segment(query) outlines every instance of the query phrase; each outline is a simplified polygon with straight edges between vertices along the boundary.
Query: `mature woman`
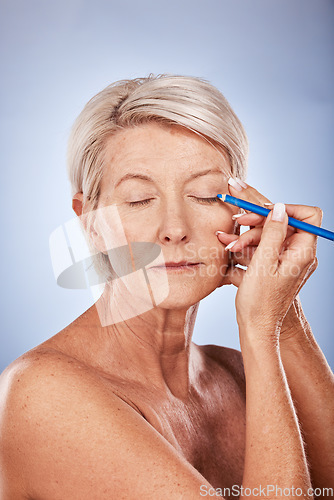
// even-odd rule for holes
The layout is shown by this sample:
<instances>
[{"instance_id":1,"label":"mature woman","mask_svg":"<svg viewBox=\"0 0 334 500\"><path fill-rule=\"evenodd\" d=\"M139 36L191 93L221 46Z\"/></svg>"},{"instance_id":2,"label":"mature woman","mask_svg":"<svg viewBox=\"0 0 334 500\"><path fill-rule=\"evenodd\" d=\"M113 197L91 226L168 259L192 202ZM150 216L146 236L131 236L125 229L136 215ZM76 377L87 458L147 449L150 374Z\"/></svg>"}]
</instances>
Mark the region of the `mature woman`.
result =
<instances>
[{"instance_id":1,"label":"mature woman","mask_svg":"<svg viewBox=\"0 0 334 500\"><path fill-rule=\"evenodd\" d=\"M189 77L163 75L114 83L98 94L85 107L74 126L69 145L69 171L73 192L73 208L79 217L91 247L95 249L94 262L97 271L107 284L97 302L64 330L16 360L1 376L1 490L3 499L70 500L125 498L191 499L222 494L225 498L252 496L313 498L312 488L333 487L333 376L307 322L296 294L316 267L316 237L287 227L287 215L320 226L321 210L317 207L275 204L267 219L248 213L237 213L237 209L218 200L217 193L227 193L260 204L271 202L246 182L247 140L242 126L222 94L205 81ZM199 301L224 283L237 285L236 309L241 351L211 345L197 346L191 339ZM144 248L158 249L150 261ZM240 225L251 227L240 236Z\"/></svg>"}]
</instances>

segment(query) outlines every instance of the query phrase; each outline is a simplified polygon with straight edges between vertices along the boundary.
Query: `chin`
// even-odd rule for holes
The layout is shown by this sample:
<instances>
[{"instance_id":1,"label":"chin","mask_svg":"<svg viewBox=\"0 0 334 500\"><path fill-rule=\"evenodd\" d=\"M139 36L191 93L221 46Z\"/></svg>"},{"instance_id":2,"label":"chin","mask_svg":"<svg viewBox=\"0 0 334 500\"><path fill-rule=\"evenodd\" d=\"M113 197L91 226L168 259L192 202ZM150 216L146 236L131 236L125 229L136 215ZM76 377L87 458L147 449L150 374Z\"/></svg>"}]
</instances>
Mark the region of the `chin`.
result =
<instances>
[{"instance_id":1,"label":"chin","mask_svg":"<svg viewBox=\"0 0 334 500\"><path fill-rule=\"evenodd\" d=\"M192 297L190 298L174 296L173 295L168 297L163 301L157 305L155 306L158 308L172 310L181 310L188 309L192 306L199 302L203 297Z\"/></svg>"},{"instance_id":2,"label":"chin","mask_svg":"<svg viewBox=\"0 0 334 500\"><path fill-rule=\"evenodd\" d=\"M210 294L221 284L217 282L217 278L210 278L207 276L202 278L198 277L194 278L168 276L168 295L165 287L160 287L160 300L155 300L156 306L165 309L183 309L188 308L195 304ZM150 279L152 286L152 291L157 289L157 283ZM157 295L153 293L154 298Z\"/></svg>"}]
</instances>

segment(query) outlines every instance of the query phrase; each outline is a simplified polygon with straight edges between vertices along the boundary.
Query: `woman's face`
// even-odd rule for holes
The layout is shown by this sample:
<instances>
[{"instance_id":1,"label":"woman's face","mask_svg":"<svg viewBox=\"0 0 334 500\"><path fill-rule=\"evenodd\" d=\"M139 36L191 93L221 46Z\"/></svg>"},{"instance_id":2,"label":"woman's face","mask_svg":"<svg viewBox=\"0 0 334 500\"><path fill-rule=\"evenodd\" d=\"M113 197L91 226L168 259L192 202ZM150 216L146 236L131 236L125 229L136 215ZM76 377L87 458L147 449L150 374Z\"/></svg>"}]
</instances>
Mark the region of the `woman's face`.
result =
<instances>
[{"instance_id":1,"label":"woman's face","mask_svg":"<svg viewBox=\"0 0 334 500\"><path fill-rule=\"evenodd\" d=\"M221 285L228 262L228 256L215 234L218 229L232 234L234 225L232 218L237 209L218 200L215 195L228 192L227 185L228 177L224 172L230 172L228 161L207 142L188 130L178 126L169 127L154 123L150 123L123 130L108 140L106 147L106 168L102 179L99 207L116 205L127 242L148 242L158 244L162 251L159 259L146 266L148 279L156 285L167 273L169 290L168 296L160 306L166 308L184 308L196 303ZM169 266L168 263L179 263L188 262L184 266Z\"/></svg>"}]
</instances>

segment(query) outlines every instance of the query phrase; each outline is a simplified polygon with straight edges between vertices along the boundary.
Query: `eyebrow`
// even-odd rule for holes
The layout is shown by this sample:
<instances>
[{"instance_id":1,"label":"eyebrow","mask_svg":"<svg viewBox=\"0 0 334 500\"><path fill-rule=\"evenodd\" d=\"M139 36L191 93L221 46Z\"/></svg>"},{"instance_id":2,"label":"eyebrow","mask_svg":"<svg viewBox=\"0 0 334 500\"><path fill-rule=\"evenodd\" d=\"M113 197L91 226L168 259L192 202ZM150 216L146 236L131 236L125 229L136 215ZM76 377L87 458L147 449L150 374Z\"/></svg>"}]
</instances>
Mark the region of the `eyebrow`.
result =
<instances>
[{"instance_id":1,"label":"eyebrow","mask_svg":"<svg viewBox=\"0 0 334 500\"><path fill-rule=\"evenodd\" d=\"M138 179L154 183L154 181L151 177L141 174L131 173L127 173L118 181L115 187L115 188L119 186L122 182L131 179ZM184 182L188 182L196 178L207 175L208 174L223 174L225 173L221 170L217 169L209 169L198 172L197 172L188 177L186 181Z\"/></svg>"}]
</instances>

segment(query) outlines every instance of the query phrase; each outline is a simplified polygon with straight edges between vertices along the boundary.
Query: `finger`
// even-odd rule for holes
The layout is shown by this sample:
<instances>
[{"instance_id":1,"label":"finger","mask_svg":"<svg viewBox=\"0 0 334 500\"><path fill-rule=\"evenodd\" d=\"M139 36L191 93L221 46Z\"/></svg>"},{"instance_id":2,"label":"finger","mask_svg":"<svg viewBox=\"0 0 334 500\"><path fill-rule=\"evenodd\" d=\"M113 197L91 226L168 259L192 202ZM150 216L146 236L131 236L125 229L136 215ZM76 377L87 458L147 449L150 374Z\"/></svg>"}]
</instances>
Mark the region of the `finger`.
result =
<instances>
[{"instance_id":1,"label":"finger","mask_svg":"<svg viewBox=\"0 0 334 500\"><path fill-rule=\"evenodd\" d=\"M237 221L237 223L241 226L250 226L250 228L252 228L258 226L263 226L266 219L266 217L255 214L251 212L247 213L232 215L232 219ZM288 226L287 233L287 238L288 238L297 231L296 229L290 226ZM274 204L268 204L273 208Z\"/></svg>"},{"instance_id":2,"label":"finger","mask_svg":"<svg viewBox=\"0 0 334 500\"><path fill-rule=\"evenodd\" d=\"M234 252L238 252L249 245L257 245L261 239L262 227L257 227L245 232L241 235L237 236L234 234L223 233L222 230L216 233L218 238L220 242L226 245L225 250L230 250Z\"/></svg>"},{"instance_id":3,"label":"finger","mask_svg":"<svg viewBox=\"0 0 334 500\"><path fill-rule=\"evenodd\" d=\"M240 260L237 262L243 265L248 265L256 249L256 246L260 243L263 227L251 227L251 229L247 231L238 236L234 234L226 233L222 231L217 231L216 234L220 242L225 245L225 250L235 253L239 253ZM294 228L288 227L287 232L287 238L295 232ZM290 245L288 239L284 244L286 246ZM264 222L266 219L264 217Z\"/></svg>"},{"instance_id":4,"label":"finger","mask_svg":"<svg viewBox=\"0 0 334 500\"><path fill-rule=\"evenodd\" d=\"M232 219L237 221L239 225L255 226L259 225L263 225L265 220L265 217L249 212L248 213L238 214L232 215Z\"/></svg>"},{"instance_id":5,"label":"finger","mask_svg":"<svg viewBox=\"0 0 334 500\"><path fill-rule=\"evenodd\" d=\"M267 208L271 209L274 205L270 203L270 201L253 187L243 182L243 188L234 180L229 179L229 190L232 195L253 203L263 205ZM286 204L286 211L289 216L317 226L321 226L322 216L322 211L319 207L315 207L300 205ZM290 244L294 246L300 246L305 245L309 247L316 245L317 237L311 233L309 233L300 229L295 229L293 232L298 234L298 237L294 237ZM247 225L257 225L251 222L246 224L245 217L238 217L239 220ZM289 228L289 235L293 234ZM234 185L230 185L232 181ZM239 188L233 186L235 185Z\"/></svg>"},{"instance_id":6,"label":"finger","mask_svg":"<svg viewBox=\"0 0 334 500\"><path fill-rule=\"evenodd\" d=\"M292 251L301 251L303 248L304 258L304 262L312 261L315 256L315 253L317 241L317 236L312 233L295 228L294 233L288 242L289 249ZM307 223L320 227L321 225L323 213L319 207L315 207L302 205L298 205L286 204L286 210L289 216Z\"/></svg>"},{"instance_id":7,"label":"finger","mask_svg":"<svg viewBox=\"0 0 334 500\"><path fill-rule=\"evenodd\" d=\"M261 239L263 228L257 227L258 228L253 228L245 232L238 237L231 235L226 234L227 238L223 236L220 240L226 245L225 250L230 252L233 259L235 263L248 266L250 262ZM287 236L283 244L283 248L289 247L289 236L294 233L294 228L287 227Z\"/></svg>"},{"instance_id":8,"label":"finger","mask_svg":"<svg viewBox=\"0 0 334 500\"><path fill-rule=\"evenodd\" d=\"M260 240L261 236L262 228L257 228L247 231L240 236L233 235L228 233L221 232L217 232L217 236L220 242L225 245L225 251L231 250L230 259L237 264L248 266ZM235 245L230 246L233 242Z\"/></svg>"},{"instance_id":9,"label":"finger","mask_svg":"<svg viewBox=\"0 0 334 500\"><path fill-rule=\"evenodd\" d=\"M227 246L224 250L229 250L232 252L239 252L244 250L249 247L253 246L257 246L260 242L263 228L257 227L249 230L240 235L236 242Z\"/></svg>"},{"instance_id":10,"label":"finger","mask_svg":"<svg viewBox=\"0 0 334 500\"><path fill-rule=\"evenodd\" d=\"M256 251L253 256L250 266L254 266L261 265L261 268L266 271L271 272L276 270L279 264L279 258L285 238L286 238L288 217L286 213L284 204L280 203L277 203L266 219L262 232L260 241Z\"/></svg>"},{"instance_id":11,"label":"finger","mask_svg":"<svg viewBox=\"0 0 334 500\"><path fill-rule=\"evenodd\" d=\"M280 262L286 261L286 266L288 267L295 263L304 267L309 264L314 260L317 240L317 236L300 229L292 228L289 225L286 231L286 240L281 246L280 251L276 246L274 242L271 246L268 240L266 244L271 251L275 250L276 254L281 252L282 248L288 248L289 252L284 252ZM234 179L229 179L229 191L231 195L271 209L273 206L268 199L251 186L236 178ZM313 207L287 204L286 211L289 216L309 223L320 227L322 218L322 210L318 207ZM263 244L261 252L257 252L257 258L264 250ZM276 258L273 253L271 258L274 263ZM268 220L270 220L269 214L263 227L265 227ZM276 231L276 239L280 231ZM245 219L240 217L241 221L245 222ZM272 223L269 228L273 228ZM303 256L300 255L302 249Z\"/></svg>"},{"instance_id":12,"label":"finger","mask_svg":"<svg viewBox=\"0 0 334 500\"><path fill-rule=\"evenodd\" d=\"M320 227L322 220L323 214L322 210L318 207L313 206L290 204L285 204L287 215L297 219ZM270 209L273 209L274 204L270 204L266 206Z\"/></svg>"},{"instance_id":13,"label":"finger","mask_svg":"<svg viewBox=\"0 0 334 500\"><path fill-rule=\"evenodd\" d=\"M254 228L247 231L238 237L238 236L233 235L234 237L228 244L226 243L227 239L225 236L218 232L218 238L222 243L226 244L225 251L229 250L234 252L240 251L244 248L250 245L257 245L261 238L262 228Z\"/></svg>"},{"instance_id":14,"label":"finger","mask_svg":"<svg viewBox=\"0 0 334 500\"><path fill-rule=\"evenodd\" d=\"M248 246L248 247L238 252L230 253L230 261L232 265L236 265L249 266L249 265L254 254L257 248L257 246Z\"/></svg>"},{"instance_id":15,"label":"finger","mask_svg":"<svg viewBox=\"0 0 334 500\"><path fill-rule=\"evenodd\" d=\"M234 179L229 179L228 184L228 189L232 196L260 205L264 205L264 203L271 203L271 201L258 191L250 185L243 182L243 187Z\"/></svg>"},{"instance_id":16,"label":"finger","mask_svg":"<svg viewBox=\"0 0 334 500\"><path fill-rule=\"evenodd\" d=\"M286 210L289 216L308 223L319 226L321 225L323 214L322 210L318 207L301 205L286 204Z\"/></svg>"},{"instance_id":17,"label":"finger","mask_svg":"<svg viewBox=\"0 0 334 500\"><path fill-rule=\"evenodd\" d=\"M225 245L228 245L234 241L237 241L239 237L238 235L234 234L227 233L222 231L217 231L216 234L217 237L220 242Z\"/></svg>"}]
</instances>

